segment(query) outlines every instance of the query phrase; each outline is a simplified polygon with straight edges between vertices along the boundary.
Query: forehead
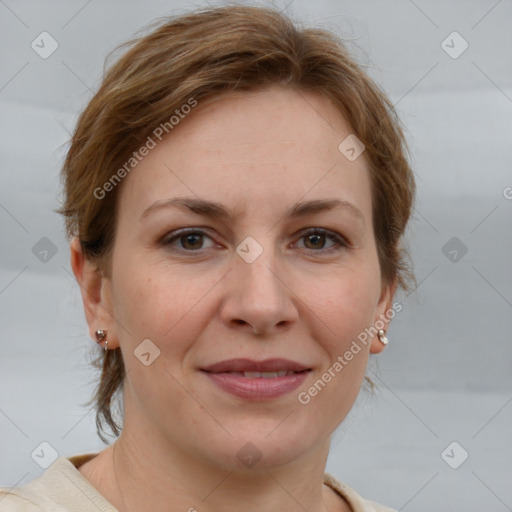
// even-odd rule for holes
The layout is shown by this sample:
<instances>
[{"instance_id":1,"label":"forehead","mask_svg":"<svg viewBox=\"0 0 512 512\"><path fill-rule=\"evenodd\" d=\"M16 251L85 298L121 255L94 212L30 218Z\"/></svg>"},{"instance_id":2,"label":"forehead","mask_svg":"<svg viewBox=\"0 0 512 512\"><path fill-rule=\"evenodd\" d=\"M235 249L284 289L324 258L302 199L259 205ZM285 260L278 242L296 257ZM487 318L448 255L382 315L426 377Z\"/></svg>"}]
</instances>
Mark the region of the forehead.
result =
<instances>
[{"instance_id":1,"label":"forehead","mask_svg":"<svg viewBox=\"0 0 512 512\"><path fill-rule=\"evenodd\" d=\"M337 149L341 142L353 132L339 111L324 96L314 93L274 86L257 92L224 95L200 104L187 116L133 169L123 185L121 202L132 212L136 211L140 214L152 202L177 196L194 196L223 203L234 209L254 207L261 214L265 211L276 213L278 208L288 209L288 203L295 203L301 199L314 199L337 196L355 203L366 214L371 215L370 181L364 154L351 162Z\"/></svg>"}]
</instances>

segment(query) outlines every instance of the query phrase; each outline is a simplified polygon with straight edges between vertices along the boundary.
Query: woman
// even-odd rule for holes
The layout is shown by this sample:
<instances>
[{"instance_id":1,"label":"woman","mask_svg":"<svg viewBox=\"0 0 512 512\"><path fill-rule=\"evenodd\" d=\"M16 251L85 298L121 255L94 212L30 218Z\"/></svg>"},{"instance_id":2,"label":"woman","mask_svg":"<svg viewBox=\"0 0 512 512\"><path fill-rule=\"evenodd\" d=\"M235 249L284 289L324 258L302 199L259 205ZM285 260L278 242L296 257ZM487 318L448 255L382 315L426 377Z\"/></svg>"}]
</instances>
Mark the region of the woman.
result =
<instances>
[{"instance_id":1,"label":"woman","mask_svg":"<svg viewBox=\"0 0 512 512\"><path fill-rule=\"evenodd\" d=\"M225 510L390 511L386 507L365 499L324 471L332 433L349 413L362 383L369 355L381 352L387 343L386 330L397 308L392 299L397 288L408 286L400 241L411 211L415 183L405 155L404 137L389 101L351 59L337 38L320 30L300 30L275 10L235 6L194 12L171 20L136 41L108 72L99 90L81 115L63 168L65 202L62 208L70 240L72 269L81 288L89 332L102 348L102 374L96 397L98 434L106 423L119 439L100 453L58 459L40 478L2 495L2 510L209 511ZM123 395L122 427L114 418L113 409L117 392Z\"/></svg>"}]
</instances>

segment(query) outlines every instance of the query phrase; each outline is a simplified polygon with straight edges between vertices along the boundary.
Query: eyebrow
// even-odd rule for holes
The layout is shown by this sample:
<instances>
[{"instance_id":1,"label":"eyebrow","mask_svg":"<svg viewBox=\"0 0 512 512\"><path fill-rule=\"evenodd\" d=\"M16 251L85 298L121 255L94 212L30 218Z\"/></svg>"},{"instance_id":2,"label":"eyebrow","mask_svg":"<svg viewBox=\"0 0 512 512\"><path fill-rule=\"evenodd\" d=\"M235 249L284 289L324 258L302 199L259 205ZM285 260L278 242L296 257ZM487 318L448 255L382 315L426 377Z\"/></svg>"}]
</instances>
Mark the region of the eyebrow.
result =
<instances>
[{"instance_id":1,"label":"eyebrow","mask_svg":"<svg viewBox=\"0 0 512 512\"><path fill-rule=\"evenodd\" d=\"M216 202L190 197L176 197L174 198L155 202L143 211L141 218L142 219L151 213L162 209L173 208L177 208L190 211L199 215L210 218L220 220L228 220L233 217L232 213L221 204ZM358 208L348 201L336 198L300 201L293 206L284 217L293 218L297 218L339 208L344 210L352 216L365 224L364 216Z\"/></svg>"}]
</instances>

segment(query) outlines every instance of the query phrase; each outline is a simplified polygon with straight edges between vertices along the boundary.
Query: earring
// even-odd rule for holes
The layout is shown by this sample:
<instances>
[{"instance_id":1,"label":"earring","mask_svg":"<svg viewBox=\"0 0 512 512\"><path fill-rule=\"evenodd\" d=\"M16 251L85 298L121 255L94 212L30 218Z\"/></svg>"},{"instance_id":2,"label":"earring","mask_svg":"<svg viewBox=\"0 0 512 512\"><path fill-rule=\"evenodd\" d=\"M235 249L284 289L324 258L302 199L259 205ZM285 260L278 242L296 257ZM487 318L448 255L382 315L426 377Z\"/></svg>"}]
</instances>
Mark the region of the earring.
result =
<instances>
[{"instance_id":1,"label":"earring","mask_svg":"<svg viewBox=\"0 0 512 512\"><path fill-rule=\"evenodd\" d=\"M377 334L378 337L380 342L384 345L387 345L389 340L388 339L386 336L386 330L380 329Z\"/></svg>"},{"instance_id":2,"label":"earring","mask_svg":"<svg viewBox=\"0 0 512 512\"><path fill-rule=\"evenodd\" d=\"M105 348L104 346L105 353L108 349L108 344L107 335L107 331L105 330L96 330L95 334L97 341L98 344L101 344L101 342L105 341Z\"/></svg>"}]
</instances>

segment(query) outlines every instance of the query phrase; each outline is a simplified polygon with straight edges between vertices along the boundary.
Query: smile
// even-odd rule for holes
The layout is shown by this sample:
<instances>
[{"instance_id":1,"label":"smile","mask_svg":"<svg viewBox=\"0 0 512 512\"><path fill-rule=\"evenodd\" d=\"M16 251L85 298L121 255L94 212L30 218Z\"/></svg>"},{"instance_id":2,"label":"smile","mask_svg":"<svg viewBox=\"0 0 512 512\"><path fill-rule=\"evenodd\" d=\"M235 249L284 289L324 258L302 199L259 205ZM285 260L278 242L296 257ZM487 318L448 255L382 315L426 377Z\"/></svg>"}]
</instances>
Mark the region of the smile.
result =
<instances>
[{"instance_id":1,"label":"smile","mask_svg":"<svg viewBox=\"0 0 512 512\"><path fill-rule=\"evenodd\" d=\"M233 359L219 362L201 369L202 373L221 390L233 396L253 401L261 401L279 398L291 392L302 385L312 369L300 363L281 358L258 361L248 359Z\"/></svg>"}]
</instances>

